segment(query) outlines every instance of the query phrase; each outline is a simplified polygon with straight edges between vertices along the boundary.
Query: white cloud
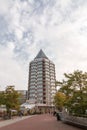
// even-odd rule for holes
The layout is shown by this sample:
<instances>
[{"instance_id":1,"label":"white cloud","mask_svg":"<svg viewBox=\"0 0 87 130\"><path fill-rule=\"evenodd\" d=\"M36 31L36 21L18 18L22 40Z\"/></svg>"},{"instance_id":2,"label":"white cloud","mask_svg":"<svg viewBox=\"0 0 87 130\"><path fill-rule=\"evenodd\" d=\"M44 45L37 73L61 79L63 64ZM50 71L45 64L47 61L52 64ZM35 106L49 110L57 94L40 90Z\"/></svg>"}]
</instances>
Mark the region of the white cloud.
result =
<instances>
[{"instance_id":1,"label":"white cloud","mask_svg":"<svg viewBox=\"0 0 87 130\"><path fill-rule=\"evenodd\" d=\"M42 0L38 0L37 2L34 0L14 0L16 1L10 0L6 0L0 1L0 14L1 16L2 14L4 18L6 23L5 28L0 31L0 34L4 33L3 34L4 43L1 42L0 49L0 72L1 86L5 86L11 84L15 84L16 88L21 89L27 89L28 73L28 64L36 55L41 48L45 51L46 55L55 63L56 67L57 80L62 78L63 77L63 73L68 72L72 72L77 69L86 70L87 60L86 62L87 56L87 14L86 16L87 10L87 1L85 0L77 0L79 1L71 0L62 0L58 1L54 0L48 0L44 1ZM0 20L1 26L2 28L2 24ZM5 29L6 27L7 25L7 29ZM0 39L2 38L1 36Z\"/></svg>"},{"instance_id":2,"label":"white cloud","mask_svg":"<svg viewBox=\"0 0 87 130\"><path fill-rule=\"evenodd\" d=\"M68 0L64 1L66 0L61 0L60 3L62 7L63 8L67 7L67 6L71 1L72 0Z\"/></svg>"},{"instance_id":3,"label":"white cloud","mask_svg":"<svg viewBox=\"0 0 87 130\"><path fill-rule=\"evenodd\" d=\"M5 13L9 12L9 8L11 7L12 1L13 0L0 0L0 14L7 14Z\"/></svg>"},{"instance_id":4,"label":"white cloud","mask_svg":"<svg viewBox=\"0 0 87 130\"><path fill-rule=\"evenodd\" d=\"M0 51L0 61L3 61L1 62L0 63L0 81L1 89L5 88L7 85L14 85L16 89L27 89L27 84L26 84L27 82L27 77L28 79L27 74L27 73L26 69L20 66L17 61L15 61L12 57L13 55L12 48L8 47L8 48L2 48L1 46ZM4 49L4 51L2 50Z\"/></svg>"}]
</instances>

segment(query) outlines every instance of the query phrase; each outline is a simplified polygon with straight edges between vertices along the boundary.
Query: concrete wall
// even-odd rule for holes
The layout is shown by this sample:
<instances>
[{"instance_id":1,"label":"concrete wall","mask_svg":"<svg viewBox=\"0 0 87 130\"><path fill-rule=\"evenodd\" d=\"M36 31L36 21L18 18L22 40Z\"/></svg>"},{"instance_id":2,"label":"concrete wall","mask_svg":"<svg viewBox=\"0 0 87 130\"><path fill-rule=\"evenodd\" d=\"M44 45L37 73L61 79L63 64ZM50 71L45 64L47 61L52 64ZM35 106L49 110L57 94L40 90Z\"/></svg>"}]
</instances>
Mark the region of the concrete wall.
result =
<instances>
[{"instance_id":1,"label":"concrete wall","mask_svg":"<svg viewBox=\"0 0 87 130\"><path fill-rule=\"evenodd\" d=\"M78 126L78 127L82 127L87 129L87 118L80 117L72 116L68 114L62 113L61 118L62 121L66 123L67 123Z\"/></svg>"}]
</instances>

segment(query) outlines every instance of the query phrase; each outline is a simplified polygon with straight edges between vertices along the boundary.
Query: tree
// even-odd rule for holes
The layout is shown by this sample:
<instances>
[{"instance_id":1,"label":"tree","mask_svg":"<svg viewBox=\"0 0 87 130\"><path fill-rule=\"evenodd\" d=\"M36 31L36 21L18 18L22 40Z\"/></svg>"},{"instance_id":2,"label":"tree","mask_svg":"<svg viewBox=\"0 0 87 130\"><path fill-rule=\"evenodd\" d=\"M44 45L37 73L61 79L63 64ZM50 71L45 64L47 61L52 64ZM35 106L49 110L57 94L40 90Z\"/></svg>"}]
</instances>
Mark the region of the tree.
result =
<instances>
[{"instance_id":1,"label":"tree","mask_svg":"<svg viewBox=\"0 0 87 130\"><path fill-rule=\"evenodd\" d=\"M57 92L54 97L54 103L57 109L61 111L62 111L66 98L65 94L61 93L62 92Z\"/></svg>"},{"instance_id":2,"label":"tree","mask_svg":"<svg viewBox=\"0 0 87 130\"><path fill-rule=\"evenodd\" d=\"M18 110L20 105L19 102L19 98L20 94L14 89L14 86L7 86L7 87L5 91L0 93L0 105L6 105L7 111L11 110L9 109L14 109Z\"/></svg>"},{"instance_id":3,"label":"tree","mask_svg":"<svg viewBox=\"0 0 87 130\"><path fill-rule=\"evenodd\" d=\"M3 91L1 92L0 93L0 105L4 105L5 103L5 95Z\"/></svg>"},{"instance_id":4,"label":"tree","mask_svg":"<svg viewBox=\"0 0 87 130\"><path fill-rule=\"evenodd\" d=\"M65 106L68 108L69 112L77 114L85 114L85 112L87 108L87 75L86 71L84 74L82 71L77 71L79 70L72 72L74 73L66 74L67 73L64 74L65 78L66 79L62 81L60 85L61 86L59 90L59 92L61 92L65 94L66 96L66 101Z\"/></svg>"},{"instance_id":5,"label":"tree","mask_svg":"<svg viewBox=\"0 0 87 130\"><path fill-rule=\"evenodd\" d=\"M19 99L19 94L16 90L15 92L14 86L7 86L6 91L5 89L5 94L6 96L5 103L8 111L10 109L14 109L18 110L19 108L19 104L18 97Z\"/></svg>"}]
</instances>

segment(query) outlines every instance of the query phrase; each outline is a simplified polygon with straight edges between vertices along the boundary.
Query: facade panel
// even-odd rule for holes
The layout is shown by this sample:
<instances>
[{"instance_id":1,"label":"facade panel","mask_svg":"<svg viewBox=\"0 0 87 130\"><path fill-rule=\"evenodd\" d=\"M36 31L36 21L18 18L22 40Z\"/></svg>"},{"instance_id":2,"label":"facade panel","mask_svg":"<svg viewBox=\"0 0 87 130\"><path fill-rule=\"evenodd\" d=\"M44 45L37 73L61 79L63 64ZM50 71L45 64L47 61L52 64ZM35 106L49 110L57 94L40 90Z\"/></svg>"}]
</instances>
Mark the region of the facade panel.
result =
<instances>
[{"instance_id":1,"label":"facade panel","mask_svg":"<svg viewBox=\"0 0 87 130\"><path fill-rule=\"evenodd\" d=\"M33 61L30 63L29 70L29 76L28 91L28 98L29 100L32 99L30 100L34 99L34 103L41 103L49 105L52 105L53 103L53 99L56 91L55 82L55 66L47 57L41 49L40 51Z\"/></svg>"}]
</instances>

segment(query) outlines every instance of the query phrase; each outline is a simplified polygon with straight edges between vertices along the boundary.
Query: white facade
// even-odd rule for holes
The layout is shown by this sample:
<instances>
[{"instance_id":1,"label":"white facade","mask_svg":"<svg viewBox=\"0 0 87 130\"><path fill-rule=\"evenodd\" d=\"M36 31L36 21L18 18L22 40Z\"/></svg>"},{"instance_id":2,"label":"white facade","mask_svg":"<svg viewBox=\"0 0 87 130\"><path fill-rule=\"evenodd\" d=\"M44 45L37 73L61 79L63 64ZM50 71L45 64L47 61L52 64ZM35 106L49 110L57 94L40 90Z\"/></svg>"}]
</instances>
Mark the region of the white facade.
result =
<instances>
[{"instance_id":1,"label":"white facade","mask_svg":"<svg viewBox=\"0 0 87 130\"><path fill-rule=\"evenodd\" d=\"M53 103L53 99L56 92L55 83L55 66L45 55L41 49L40 51L34 60L30 63L29 70L29 77L28 92L28 99L30 100L34 100L36 104L37 103L41 103L49 105L52 105Z\"/></svg>"}]
</instances>

